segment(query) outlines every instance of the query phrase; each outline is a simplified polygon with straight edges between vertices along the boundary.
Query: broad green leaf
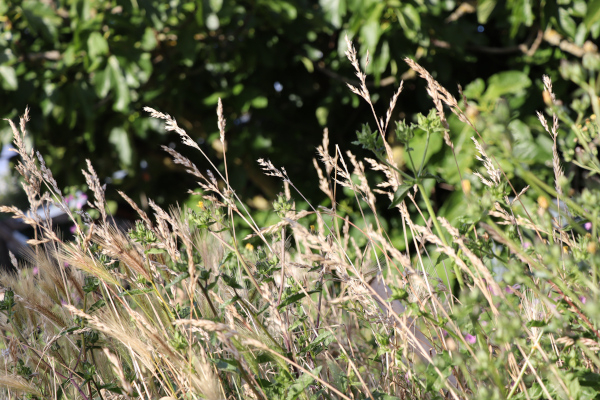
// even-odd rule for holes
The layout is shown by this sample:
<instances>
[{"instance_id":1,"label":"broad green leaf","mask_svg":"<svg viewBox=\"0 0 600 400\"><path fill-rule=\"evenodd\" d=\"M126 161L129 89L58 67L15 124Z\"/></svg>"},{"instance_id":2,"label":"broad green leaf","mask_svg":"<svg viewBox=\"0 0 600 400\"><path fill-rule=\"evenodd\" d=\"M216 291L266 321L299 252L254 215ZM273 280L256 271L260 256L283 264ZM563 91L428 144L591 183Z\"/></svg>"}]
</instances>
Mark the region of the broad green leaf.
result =
<instances>
[{"instance_id":1,"label":"broad green leaf","mask_svg":"<svg viewBox=\"0 0 600 400\"><path fill-rule=\"evenodd\" d=\"M288 389L286 400L293 400L297 399L300 394L314 381L313 377L306 373L303 373ZM312 375L317 376L318 377L321 370L323 366L319 366L311 371Z\"/></svg>"},{"instance_id":2,"label":"broad green leaf","mask_svg":"<svg viewBox=\"0 0 600 400\"><path fill-rule=\"evenodd\" d=\"M221 9L223 4L223 0L209 0L209 5L211 9L214 13L218 13Z\"/></svg>"},{"instance_id":3,"label":"broad green leaf","mask_svg":"<svg viewBox=\"0 0 600 400\"><path fill-rule=\"evenodd\" d=\"M486 101L495 102L498 98L507 94L515 94L520 92L531 85L531 81L526 73L519 71L506 71L494 75L488 79L488 88L482 98Z\"/></svg>"},{"instance_id":4,"label":"broad green leaf","mask_svg":"<svg viewBox=\"0 0 600 400\"><path fill-rule=\"evenodd\" d=\"M423 167L425 167L432 156L440 151L443 145L443 138L441 133L431 133L429 141L427 145L426 135L422 134L416 134L409 144L412 149L410 152L410 156L415 164L413 169L413 165L407 153L405 158L407 162L406 166L412 170L419 169L422 160L424 160ZM423 156L426 149L427 152L424 158Z\"/></svg>"},{"instance_id":5,"label":"broad green leaf","mask_svg":"<svg viewBox=\"0 0 600 400\"><path fill-rule=\"evenodd\" d=\"M92 32L88 38L87 44L88 48L88 54L92 61L99 56L103 55L108 54L109 48L108 43L100 32Z\"/></svg>"},{"instance_id":6,"label":"broad green leaf","mask_svg":"<svg viewBox=\"0 0 600 400\"><path fill-rule=\"evenodd\" d=\"M575 36L577 26L575 22L566 9L562 8L559 8L559 19L560 25L565 31L572 40Z\"/></svg>"},{"instance_id":7,"label":"broad green leaf","mask_svg":"<svg viewBox=\"0 0 600 400\"><path fill-rule=\"evenodd\" d=\"M103 71L96 71L92 78L92 83L94 87L96 93L99 98L103 99L108 93L110 89L111 85L111 81L109 67L108 67Z\"/></svg>"},{"instance_id":8,"label":"broad green leaf","mask_svg":"<svg viewBox=\"0 0 600 400\"><path fill-rule=\"evenodd\" d=\"M388 208L390 209L395 207L402 202L407 195L412 185L405 184L401 184L398 188L394 194L394 197L389 207Z\"/></svg>"},{"instance_id":9,"label":"broad green leaf","mask_svg":"<svg viewBox=\"0 0 600 400\"><path fill-rule=\"evenodd\" d=\"M116 98L112 108L116 111L123 112L127 111L130 101L129 89L122 71L120 67L119 62L114 55L109 57L108 62L109 72L111 81L111 85L114 90Z\"/></svg>"},{"instance_id":10,"label":"broad green leaf","mask_svg":"<svg viewBox=\"0 0 600 400\"><path fill-rule=\"evenodd\" d=\"M18 88L18 83L16 74L14 68L10 66L6 65L0 65L0 74L2 89L10 91L16 91Z\"/></svg>"},{"instance_id":11,"label":"broad green leaf","mask_svg":"<svg viewBox=\"0 0 600 400\"><path fill-rule=\"evenodd\" d=\"M287 297L282 300L277 309L281 309L289 305L297 302L303 298L307 296L305 292L298 292ZM311 291L307 291L308 295L312 294L317 293L320 291L318 290L313 290Z\"/></svg>"},{"instance_id":12,"label":"broad green leaf","mask_svg":"<svg viewBox=\"0 0 600 400\"><path fill-rule=\"evenodd\" d=\"M157 41L155 35L154 29L148 27L147 26L142 37L141 44L141 48L146 51L150 51L154 49L157 45Z\"/></svg>"},{"instance_id":13,"label":"broad green leaf","mask_svg":"<svg viewBox=\"0 0 600 400\"><path fill-rule=\"evenodd\" d=\"M266 97L262 96L257 96L259 97L255 97L251 102L252 106L253 107L258 109L265 108L268 106L268 100Z\"/></svg>"},{"instance_id":14,"label":"broad green leaf","mask_svg":"<svg viewBox=\"0 0 600 400\"><path fill-rule=\"evenodd\" d=\"M418 37L421 26L421 19L419 13L415 7L411 3L406 3L396 14L398 18L398 21L403 29L404 33L408 39L413 40Z\"/></svg>"},{"instance_id":15,"label":"broad green leaf","mask_svg":"<svg viewBox=\"0 0 600 400\"><path fill-rule=\"evenodd\" d=\"M131 165L132 160L131 158L132 154L132 150L130 141L127 132L122 127L118 126L112 129L109 135L109 142L114 145L119 157L120 162L124 165L127 166Z\"/></svg>"},{"instance_id":16,"label":"broad green leaf","mask_svg":"<svg viewBox=\"0 0 600 400\"><path fill-rule=\"evenodd\" d=\"M477 6L477 20L479 24L486 24L490 15L493 11L496 5L497 0L479 0Z\"/></svg>"},{"instance_id":17,"label":"broad green leaf","mask_svg":"<svg viewBox=\"0 0 600 400\"><path fill-rule=\"evenodd\" d=\"M463 94L469 99L478 100L484 92L485 88L485 83L483 79L478 78L473 81L467 85L463 91Z\"/></svg>"},{"instance_id":18,"label":"broad green leaf","mask_svg":"<svg viewBox=\"0 0 600 400\"><path fill-rule=\"evenodd\" d=\"M587 8L587 12L585 17L583 21L587 29L591 29L592 25L593 25L600 20L600 0L593 0L588 3Z\"/></svg>"},{"instance_id":19,"label":"broad green leaf","mask_svg":"<svg viewBox=\"0 0 600 400\"><path fill-rule=\"evenodd\" d=\"M41 35L46 42L54 44L57 38L58 30L62 22L62 18L48 5L43 2L35 0L29 0L22 3L23 14L28 22L28 27L34 34Z\"/></svg>"},{"instance_id":20,"label":"broad green leaf","mask_svg":"<svg viewBox=\"0 0 600 400\"><path fill-rule=\"evenodd\" d=\"M342 20L346 13L346 0L318 0L322 10L324 11L325 17L335 28L340 28L342 24Z\"/></svg>"}]
</instances>

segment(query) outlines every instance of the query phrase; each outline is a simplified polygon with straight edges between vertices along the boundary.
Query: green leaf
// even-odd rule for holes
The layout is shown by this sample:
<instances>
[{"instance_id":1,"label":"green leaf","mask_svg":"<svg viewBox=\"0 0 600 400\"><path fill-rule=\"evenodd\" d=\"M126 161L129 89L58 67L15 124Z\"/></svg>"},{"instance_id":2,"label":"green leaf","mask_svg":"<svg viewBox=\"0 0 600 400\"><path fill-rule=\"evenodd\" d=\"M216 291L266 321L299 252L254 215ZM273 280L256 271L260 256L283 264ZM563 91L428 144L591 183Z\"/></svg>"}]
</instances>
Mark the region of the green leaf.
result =
<instances>
[{"instance_id":1,"label":"green leaf","mask_svg":"<svg viewBox=\"0 0 600 400\"><path fill-rule=\"evenodd\" d=\"M238 370L237 363L235 360L222 358L218 360L217 365L216 365L219 370L231 372L237 372Z\"/></svg>"},{"instance_id":2,"label":"green leaf","mask_svg":"<svg viewBox=\"0 0 600 400\"><path fill-rule=\"evenodd\" d=\"M577 25L566 9L562 8L559 8L559 19L560 25L572 40L574 38L576 31Z\"/></svg>"},{"instance_id":3,"label":"green leaf","mask_svg":"<svg viewBox=\"0 0 600 400\"><path fill-rule=\"evenodd\" d=\"M108 69L111 81L111 85L115 92L116 100L113 105L113 109L119 112L123 112L127 111L130 101L129 89L122 71L120 67L119 62L116 57L113 55L108 58Z\"/></svg>"},{"instance_id":4,"label":"green leaf","mask_svg":"<svg viewBox=\"0 0 600 400\"><path fill-rule=\"evenodd\" d=\"M583 21L588 31L596 22L600 21L600 0L593 0L587 4L587 12L585 16Z\"/></svg>"},{"instance_id":5,"label":"green leaf","mask_svg":"<svg viewBox=\"0 0 600 400\"><path fill-rule=\"evenodd\" d=\"M88 314L91 314L98 309L99 309L105 305L106 303L107 302L103 299L100 299L92 305L91 305L87 311Z\"/></svg>"},{"instance_id":6,"label":"green leaf","mask_svg":"<svg viewBox=\"0 0 600 400\"><path fill-rule=\"evenodd\" d=\"M166 253L166 250L157 248L152 248L150 249L145 251L145 254L162 254Z\"/></svg>"},{"instance_id":7,"label":"green leaf","mask_svg":"<svg viewBox=\"0 0 600 400\"><path fill-rule=\"evenodd\" d=\"M319 345L323 345L325 347L329 346L335 339L335 338L332 333L328 330L327 330L318 335L314 340L307 345L305 349L303 349L303 353L309 352L315 350Z\"/></svg>"},{"instance_id":8,"label":"green leaf","mask_svg":"<svg viewBox=\"0 0 600 400\"><path fill-rule=\"evenodd\" d=\"M122 164L126 166L130 166L132 162L132 150L130 141L127 132L122 127L118 126L111 129L109 136L109 142L114 145L120 160Z\"/></svg>"},{"instance_id":9,"label":"green leaf","mask_svg":"<svg viewBox=\"0 0 600 400\"><path fill-rule=\"evenodd\" d=\"M111 81L109 69L108 65L105 71L96 71L93 76L92 81L93 86L94 84L94 89L98 97L102 99L106 97L110 89Z\"/></svg>"},{"instance_id":10,"label":"green leaf","mask_svg":"<svg viewBox=\"0 0 600 400\"><path fill-rule=\"evenodd\" d=\"M485 101L495 102L498 98L507 94L515 94L520 92L531 85L531 81L525 72L514 71L507 71L496 74L492 76L488 79L488 88L483 97Z\"/></svg>"},{"instance_id":11,"label":"green leaf","mask_svg":"<svg viewBox=\"0 0 600 400\"><path fill-rule=\"evenodd\" d=\"M485 83L483 79L478 78L473 81L467 85L463 91L463 94L469 99L478 100L484 92L485 88Z\"/></svg>"},{"instance_id":12,"label":"green leaf","mask_svg":"<svg viewBox=\"0 0 600 400\"><path fill-rule=\"evenodd\" d=\"M477 20L479 24L486 24L490 15L493 11L496 5L497 0L479 0L477 6Z\"/></svg>"},{"instance_id":13,"label":"green leaf","mask_svg":"<svg viewBox=\"0 0 600 400\"><path fill-rule=\"evenodd\" d=\"M142 37L141 44L141 48L145 51L151 51L156 47L157 43L154 30L147 26Z\"/></svg>"},{"instance_id":14,"label":"green leaf","mask_svg":"<svg viewBox=\"0 0 600 400\"><path fill-rule=\"evenodd\" d=\"M209 0L209 5L212 10L214 13L218 13L221 9L223 4L223 0Z\"/></svg>"},{"instance_id":15,"label":"green leaf","mask_svg":"<svg viewBox=\"0 0 600 400\"><path fill-rule=\"evenodd\" d=\"M346 6L346 0L319 0L319 3L324 13L326 19L330 23L336 28L340 28L342 24L342 20L345 15L347 11Z\"/></svg>"},{"instance_id":16,"label":"green leaf","mask_svg":"<svg viewBox=\"0 0 600 400\"><path fill-rule=\"evenodd\" d=\"M152 288L147 288L145 289L135 289L127 291L125 291L119 294L119 297L134 296L149 293L153 292L155 290Z\"/></svg>"},{"instance_id":17,"label":"green leaf","mask_svg":"<svg viewBox=\"0 0 600 400\"><path fill-rule=\"evenodd\" d=\"M294 400L314 381L313 377L306 373L303 373L288 389L286 400ZM323 366L319 366L310 372L314 375L318 377L321 370Z\"/></svg>"},{"instance_id":18,"label":"green leaf","mask_svg":"<svg viewBox=\"0 0 600 400\"><path fill-rule=\"evenodd\" d=\"M391 291L392 289L392 295L386 300L389 302L396 300L404 300L408 298L409 294L406 290L392 286L390 286Z\"/></svg>"},{"instance_id":19,"label":"green leaf","mask_svg":"<svg viewBox=\"0 0 600 400\"><path fill-rule=\"evenodd\" d=\"M300 300L305 297L306 297L306 293L304 292L300 292L291 295L282 300L279 306L278 305L278 309L281 309ZM318 290L314 290L306 292L309 294L317 293L320 291Z\"/></svg>"},{"instance_id":20,"label":"green leaf","mask_svg":"<svg viewBox=\"0 0 600 400\"><path fill-rule=\"evenodd\" d=\"M190 276L188 271L187 273L187 271L180 274L168 284L165 286L165 290L171 289L170 288L174 285L175 285L179 283Z\"/></svg>"},{"instance_id":21,"label":"green leaf","mask_svg":"<svg viewBox=\"0 0 600 400\"><path fill-rule=\"evenodd\" d=\"M412 186L405 183L400 185L399 184L398 188L394 194L394 197L388 209L391 209L395 207L402 202L407 195L409 191Z\"/></svg>"},{"instance_id":22,"label":"green leaf","mask_svg":"<svg viewBox=\"0 0 600 400\"><path fill-rule=\"evenodd\" d=\"M109 50L108 42L106 40L100 32L92 32L88 38L87 42L88 50L88 54L94 63L96 57L108 54Z\"/></svg>"},{"instance_id":23,"label":"green leaf","mask_svg":"<svg viewBox=\"0 0 600 400\"><path fill-rule=\"evenodd\" d=\"M367 124L363 124L361 131L356 132L358 140L351 143L357 145L361 145L364 149L369 150L373 152L378 156L383 155L384 149L383 140L380 135L378 131L372 132L370 126Z\"/></svg>"},{"instance_id":24,"label":"green leaf","mask_svg":"<svg viewBox=\"0 0 600 400\"><path fill-rule=\"evenodd\" d=\"M266 97L262 96L257 96L259 97L255 97L251 102L252 107L259 109L266 108L268 105L268 100Z\"/></svg>"},{"instance_id":25,"label":"green leaf","mask_svg":"<svg viewBox=\"0 0 600 400\"><path fill-rule=\"evenodd\" d=\"M221 273L221 277L224 282L230 287L236 289L243 289L241 285L239 284L235 278L228 275L224 273Z\"/></svg>"},{"instance_id":26,"label":"green leaf","mask_svg":"<svg viewBox=\"0 0 600 400\"><path fill-rule=\"evenodd\" d=\"M409 40L415 40L419 36L419 32L421 28L421 19L418 11L413 5L409 3L405 3L401 9L397 13L398 21L402 28L404 33Z\"/></svg>"},{"instance_id":27,"label":"green leaf","mask_svg":"<svg viewBox=\"0 0 600 400\"><path fill-rule=\"evenodd\" d=\"M533 328L534 327L538 328L547 326L549 324L545 321L536 320L532 320L528 322L527 322L526 326L529 328Z\"/></svg>"},{"instance_id":28,"label":"green leaf","mask_svg":"<svg viewBox=\"0 0 600 400\"><path fill-rule=\"evenodd\" d=\"M18 88L18 83L16 74L14 68L10 66L6 65L0 65L0 75L2 83L1 84L3 89L9 91L16 91Z\"/></svg>"}]
</instances>

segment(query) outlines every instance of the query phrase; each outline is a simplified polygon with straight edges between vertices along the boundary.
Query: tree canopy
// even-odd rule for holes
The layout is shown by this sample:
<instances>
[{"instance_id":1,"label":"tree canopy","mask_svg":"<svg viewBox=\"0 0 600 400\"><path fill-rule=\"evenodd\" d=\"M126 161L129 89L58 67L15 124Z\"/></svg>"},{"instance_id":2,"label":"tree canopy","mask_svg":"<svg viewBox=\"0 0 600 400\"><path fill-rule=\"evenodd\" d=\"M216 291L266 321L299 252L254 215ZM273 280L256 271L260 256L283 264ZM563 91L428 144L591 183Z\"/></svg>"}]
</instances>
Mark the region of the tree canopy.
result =
<instances>
[{"instance_id":1,"label":"tree canopy","mask_svg":"<svg viewBox=\"0 0 600 400\"><path fill-rule=\"evenodd\" d=\"M257 194L256 187L269 199L281 189L261 173L254 160L263 156L284 167L308 195L317 193L313 178L304 180L324 128L328 126L332 142L349 149L363 123L372 121L371 110L345 87L357 79L344 55L346 34L356 42L363 66L369 54L368 81L377 113L384 114L389 100L402 79L406 83L392 119L412 121L418 111L426 115L432 104L416 75L402 60L407 57L417 60L458 97L457 84L463 85L473 113L493 113L494 120L480 120L484 133L518 132L518 156L530 163L547 159L548 145L529 130L534 111L544 107L540 99L542 73L555 78L556 94L563 99L573 99L580 108L591 102L598 109L598 85L590 81L600 63L594 40L600 34L600 1L571 0L536 2L522 0L463 2L444 0L381 1L377 0L264 0L225 2L221 0L70 0L11 0L0 3L0 116L14 119L28 104L32 109L31 131L37 148L46 155L48 164L63 185L83 183L80 171L89 157L101 176L108 176L128 193L140 193L166 203L183 197L190 184L160 149L160 144L176 146L177 140L161 131L159 124L142 113L145 105L173 115L191 136L218 158L222 156L215 112L218 97L223 99L227 121L227 155L237 187L246 195ZM3 144L11 140L10 129L5 125L0 133ZM433 172L443 175L444 166L433 159ZM431 147L432 154L445 151L440 142ZM442 176L451 185L458 184L458 176Z\"/></svg>"}]
</instances>

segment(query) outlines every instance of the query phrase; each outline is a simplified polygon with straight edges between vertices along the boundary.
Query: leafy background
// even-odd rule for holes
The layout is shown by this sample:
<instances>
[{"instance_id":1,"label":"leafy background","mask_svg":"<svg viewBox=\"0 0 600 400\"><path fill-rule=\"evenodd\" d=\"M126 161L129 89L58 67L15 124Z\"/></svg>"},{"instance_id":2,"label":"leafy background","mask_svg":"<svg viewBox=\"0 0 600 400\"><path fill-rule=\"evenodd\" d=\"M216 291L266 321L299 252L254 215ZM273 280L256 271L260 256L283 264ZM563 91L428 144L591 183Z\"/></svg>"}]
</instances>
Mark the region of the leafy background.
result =
<instances>
[{"instance_id":1,"label":"leafy background","mask_svg":"<svg viewBox=\"0 0 600 400\"><path fill-rule=\"evenodd\" d=\"M0 3L0 116L14 119L28 104L32 109L31 131L36 148L42 152L61 185L82 185L85 159L90 157L100 176L144 205L147 197L161 204L186 201L186 190L194 185L166 156L159 145L176 146L177 141L141 111L144 104L170 114L221 164L223 150L219 145L215 110L218 97L222 97L228 122L227 153L233 186L257 208L261 208L281 190L280 184L262 174L254 161L261 156L285 167L302 192L318 203L324 196L318 192L315 173L310 162L325 126L329 128L332 143L360 153L361 149L351 144L364 122L371 121L371 110L345 87L357 79L343 54L347 33L357 45L364 64L368 49L371 61L366 69L376 111L382 115L401 79L406 83L392 119L415 122L417 112L426 115L432 106L422 83L401 59L413 57L458 97L457 84L461 84L469 101L468 110L488 143L495 147L510 174L510 157L533 168L551 161L551 142L535 118L535 111L543 109L541 76L546 73L554 80L557 97L573 104L572 123L577 123L576 112L592 105L598 113L598 83L594 78L600 63L595 42L600 32L600 1L568 0L537 2L523 0L460 2L441 0L388 1L324 0L319 1L283 0L225 2L221 0L124 1L94 0L52 1L23 0ZM458 214L462 205L452 197L460 180L453 160L438 134L430 141L427 169L442 178L441 183L427 182L442 216ZM449 120L461 170L475 163L471 133L454 119ZM400 165L405 164L404 151L389 135ZM2 126L0 136L4 145L12 139L7 123ZM423 132L417 129L413 147L424 141ZM117 199L115 189L107 193Z\"/></svg>"}]
</instances>

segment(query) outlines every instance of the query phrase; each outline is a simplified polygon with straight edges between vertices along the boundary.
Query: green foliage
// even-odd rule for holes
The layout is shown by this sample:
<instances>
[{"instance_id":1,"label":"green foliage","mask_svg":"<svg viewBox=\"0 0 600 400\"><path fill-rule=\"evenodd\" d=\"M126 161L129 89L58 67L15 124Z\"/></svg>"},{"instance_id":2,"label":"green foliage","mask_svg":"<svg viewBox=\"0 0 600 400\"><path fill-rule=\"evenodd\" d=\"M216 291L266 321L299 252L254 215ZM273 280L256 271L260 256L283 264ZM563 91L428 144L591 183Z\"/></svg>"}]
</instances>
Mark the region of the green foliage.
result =
<instances>
[{"instance_id":1,"label":"green foliage","mask_svg":"<svg viewBox=\"0 0 600 400\"><path fill-rule=\"evenodd\" d=\"M175 142L170 135L162 135L159 123L138 117L144 104L172 112L198 142L213 145L219 138L213 107L221 96L233 123L228 144L232 174L252 197L259 192L272 200L279 190L273 182L262 179L253 159L269 156L276 164L285 165L292 179L305 174L304 160L310 156L323 126L337 127L330 132L337 143L364 124L370 111L345 89L345 77L350 76L350 65L340 61L345 49L344 32L359 44L359 55L364 63L368 49L372 58L365 71L374 77L367 85L380 87L373 99L376 110L386 106L377 99L389 97L400 76L408 83L413 76L398 60L405 56L417 58L433 72L439 81L452 89L457 82L465 84L480 76L482 98L466 94L484 109L494 108L500 96L512 98L515 103L532 94L542 72L554 76L558 69L566 78L582 85L598 66L599 55L590 49L600 33L599 2L580 0L543 3L535 8L530 1L481 1L475 6L439 0L427 1L371 1L323 0L314 4L301 0L284 0L249 3L189 0L129 2L116 4L108 0L48 3L31 0L12 0L2 4L0 27L0 114L13 119L27 104L33 106L33 115L44 115L32 121L32 138L61 183L68 185L84 183L76 173L90 157L100 174L131 194L153 197L159 204L177 201L191 183L163 158L158 145ZM425 92L410 86L410 100L400 99L404 116L428 110ZM525 122L541 104L511 104L513 115ZM313 186L300 179L299 186L310 200L318 196ZM569 99L574 89L563 84L556 89L558 97ZM10 142L10 133L4 129L0 134L3 143ZM538 31L546 33L539 44L532 42ZM594 113L598 114L598 100L593 100ZM454 185L459 177L453 176L447 182ZM454 170L441 164L439 169Z\"/></svg>"},{"instance_id":2,"label":"green foliage","mask_svg":"<svg viewBox=\"0 0 600 400\"><path fill-rule=\"evenodd\" d=\"M452 10L449 2L322 1L313 7L297 0L234 4L210 0L122 4L77 2L54 9L47 3L24 1L3 5L0 65L3 91L12 95L10 108L29 98L46 118L35 126L38 133L57 128L56 137L46 136L48 161L30 159L30 136L13 132L30 207L27 213L4 205L0 209L29 223L36 233L35 248L16 275L0 273L4 293L0 306L5 374L1 376L2 394L12 398L106 398L110 396L166 398L348 399L453 398L597 398L600 386L598 287L600 283L598 153L598 52L591 41L600 35L599 2L570 1L534 6L529 1L484 1ZM178 114L180 126L168 115L153 112L189 144L211 161L200 142L209 142L223 163L207 173L171 147L167 169L182 165L203 189L183 210L148 203L154 216L134 207L140 219L124 234L103 217L105 190L91 166L87 173L96 204L74 208L58 188L51 170L70 169L80 148L65 145L64 132L79 129L77 139L86 151L100 153L99 170L118 165L129 173L156 178L161 162L147 162L146 172L135 169L160 124L128 114L147 102ZM318 184L306 183L327 193L330 208L313 206L294 182L294 172L307 172L300 145L313 148L306 133L321 124L340 132L324 138L318 154L324 165ZM366 105L336 80L351 75L349 63L338 61L346 41L337 34L344 29L360 43L359 55L375 54L366 69L374 78L357 85ZM406 74L406 92L427 84L422 93L403 92L389 109L380 107L391 77L406 69L392 60L394 53L416 56L433 74L417 66ZM59 206L78 227L72 242L62 241L49 219L33 218L39 207ZM237 193L252 179L273 200L271 209L254 213ZM253 152L273 156L266 173L283 179L286 195L253 174ZM341 142L332 157L329 142L355 129L357 157ZM212 110L221 98L228 107L217 116L235 121L222 139ZM499 62L484 59L491 44L519 49ZM439 82L468 82L458 101ZM542 42L519 43L540 27ZM374 113L377 131L365 124L364 110ZM171 179L156 186L175 197ZM292 154L297 166L276 167ZM435 109L423 105L426 93L433 98ZM491 42L488 36L499 29L504 33ZM473 72L482 59L486 73ZM285 148L278 132L289 133ZM478 23L487 34L476 36ZM409 81L418 74L426 80Z\"/></svg>"}]
</instances>

